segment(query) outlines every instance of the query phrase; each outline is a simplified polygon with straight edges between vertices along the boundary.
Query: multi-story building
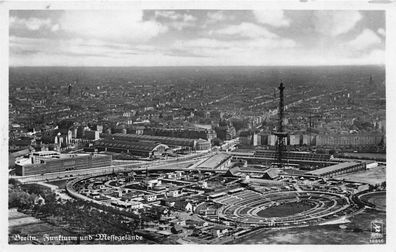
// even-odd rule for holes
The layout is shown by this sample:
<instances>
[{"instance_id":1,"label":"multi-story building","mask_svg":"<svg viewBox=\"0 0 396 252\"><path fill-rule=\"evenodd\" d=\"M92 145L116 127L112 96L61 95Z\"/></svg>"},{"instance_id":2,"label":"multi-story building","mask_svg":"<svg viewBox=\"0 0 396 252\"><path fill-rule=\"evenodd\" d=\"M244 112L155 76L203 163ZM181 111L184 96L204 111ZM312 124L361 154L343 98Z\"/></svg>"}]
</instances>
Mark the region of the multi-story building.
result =
<instances>
[{"instance_id":1,"label":"multi-story building","mask_svg":"<svg viewBox=\"0 0 396 252\"><path fill-rule=\"evenodd\" d=\"M384 136L380 134L360 134L340 135L331 134L327 135L317 135L316 138L316 146L330 146L347 147L372 146L379 145L383 139L385 137Z\"/></svg>"},{"instance_id":2,"label":"multi-story building","mask_svg":"<svg viewBox=\"0 0 396 252\"><path fill-rule=\"evenodd\" d=\"M262 145L261 141L262 137L261 139L261 135L257 134L254 134L253 137L253 146L257 146Z\"/></svg>"},{"instance_id":3,"label":"multi-story building","mask_svg":"<svg viewBox=\"0 0 396 252\"><path fill-rule=\"evenodd\" d=\"M371 134L329 134L309 135L305 134L303 135L293 134L289 135L287 141L287 145L296 146L307 145L307 146L330 147L360 147L377 146L382 143L385 144L385 135L377 133ZM275 135L262 135L260 143L258 139L259 135L256 136L253 141L254 146L258 145L262 145L275 146L277 139Z\"/></svg>"},{"instance_id":4,"label":"multi-story building","mask_svg":"<svg viewBox=\"0 0 396 252\"><path fill-rule=\"evenodd\" d=\"M302 134L302 144L305 145L315 145L316 143L316 136L312 135L308 135L304 134L303 136Z\"/></svg>"},{"instance_id":5,"label":"multi-story building","mask_svg":"<svg viewBox=\"0 0 396 252\"><path fill-rule=\"evenodd\" d=\"M17 161L16 166L16 175L23 176L50 173L60 172L72 170L77 170L93 168L110 166L112 159L110 155L96 154L61 154L56 152L50 151L45 151L41 152L36 152L32 153L30 157L26 159L22 159Z\"/></svg>"},{"instance_id":6,"label":"multi-story building","mask_svg":"<svg viewBox=\"0 0 396 252\"><path fill-rule=\"evenodd\" d=\"M301 141L301 135L288 135L288 140L287 138L288 142L287 140L288 145L292 145L293 146L302 144L300 143Z\"/></svg>"},{"instance_id":7,"label":"multi-story building","mask_svg":"<svg viewBox=\"0 0 396 252\"><path fill-rule=\"evenodd\" d=\"M267 145L268 144L270 146L275 146L277 141L277 137L274 135L268 135Z\"/></svg>"},{"instance_id":8,"label":"multi-story building","mask_svg":"<svg viewBox=\"0 0 396 252\"><path fill-rule=\"evenodd\" d=\"M197 151L202 150L209 150L211 148L211 144L210 141L208 141L203 139L200 139L196 140L196 145L195 145L196 147L195 148Z\"/></svg>"}]
</instances>

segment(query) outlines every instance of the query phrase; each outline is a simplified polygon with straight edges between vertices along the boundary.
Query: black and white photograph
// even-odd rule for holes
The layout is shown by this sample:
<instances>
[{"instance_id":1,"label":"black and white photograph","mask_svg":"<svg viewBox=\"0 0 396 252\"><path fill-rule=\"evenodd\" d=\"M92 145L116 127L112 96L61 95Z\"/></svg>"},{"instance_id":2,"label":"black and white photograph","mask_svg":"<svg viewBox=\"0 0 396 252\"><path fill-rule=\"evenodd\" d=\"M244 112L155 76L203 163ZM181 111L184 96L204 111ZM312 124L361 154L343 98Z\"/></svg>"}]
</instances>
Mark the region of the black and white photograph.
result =
<instances>
[{"instance_id":1,"label":"black and white photograph","mask_svg":"<svg viewBox=\"0 0 396 252\"><path fill-rule=\"evenodd\" d=\"M390 220L387 214L387 166L387 142L386 127L389 84L387 62L391 57L388 52L387 34L394 33L389 27L386 8L288 8L283 6L229 8L226 4L210 8L140 5L133 8L99 8L93 4L86 7L43 4L32 7L8 8L6 71L8 77L3 90L8 89L3 106L8 114L2 142L8 166L3 182L8 187L3 199L9 203L3 215L8 217L8 233L3 238L11 250L26 245L128 245L219 245L278 245L370 245L371 249L389 244Z\"/></svg>"}]
</instances>

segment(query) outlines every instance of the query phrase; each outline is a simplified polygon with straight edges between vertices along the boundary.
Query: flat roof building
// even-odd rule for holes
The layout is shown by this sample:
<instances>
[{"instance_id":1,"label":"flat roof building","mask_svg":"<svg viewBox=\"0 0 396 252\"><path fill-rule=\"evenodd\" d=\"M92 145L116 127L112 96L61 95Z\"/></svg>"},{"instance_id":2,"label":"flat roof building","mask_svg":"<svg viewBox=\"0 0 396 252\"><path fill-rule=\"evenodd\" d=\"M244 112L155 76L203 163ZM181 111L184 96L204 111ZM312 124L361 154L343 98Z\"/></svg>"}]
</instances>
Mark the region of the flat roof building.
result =
<instances>
[{"instance_id":1,"label":"flat roof building","mask_svg":"<svg viewBox=\"0 0 396 252\"><path fill-rule=\"evenodd\" d=\"M309 174L318 176L329 177L336 175L339 175L351 172L353 172L366 169L366 163L362 162L363 163L353 162L344 162L346 163L341 163L334 165L326 167L309 172Z\"/></svg>"},{"instance_id":2,"label":"flat roof building","mask_svg":"<svg viewBox=\"0 0 396 252\"><path fill-rule=\"evenodd\" d=\"M98 154L61 154L54 152L36 152L27 159L22 160L16 163L16 175L20 176L35 175L49 173L62 172L72 170L77 170L93 168L111 166L112 157L110 155Z\"/></svg>"},{"instance_id":3,"label":"flat roof building","mask_svg":"<svg viewBox=\"0 0 396 252\"><path fill-rule=\"evenodd\" d=\"M327 154L319 154L307 152L300 152L286 151L288 152L284 152L284 159L298 160L302 160L323 161L330 161L330 159L331 155ZM254 154L255 157L271 158L276 159L278 153L274 151L268 150L257 150Z\"/></svg>"}]
</instances>

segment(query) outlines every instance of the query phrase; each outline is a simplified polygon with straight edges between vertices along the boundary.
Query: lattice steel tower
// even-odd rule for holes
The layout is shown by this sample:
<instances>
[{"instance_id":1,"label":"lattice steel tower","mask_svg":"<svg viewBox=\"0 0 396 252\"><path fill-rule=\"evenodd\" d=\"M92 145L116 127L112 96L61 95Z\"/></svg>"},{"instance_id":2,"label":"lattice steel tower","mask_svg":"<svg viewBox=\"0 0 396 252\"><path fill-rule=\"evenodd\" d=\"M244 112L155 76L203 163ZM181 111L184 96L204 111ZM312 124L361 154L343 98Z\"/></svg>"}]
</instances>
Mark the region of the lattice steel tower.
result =
<instances>
[{"instance_id":1,"label":"lattice steel tower","mask_svg":"<svg viewBox=\"0 0 396 252\"><path fill-rule=\"evenodd\" d=\"M278 139L277 148L277 164L279 168L283 168L283 152L285 148L285 138L287 137L288 133L284 131L283 127L284 111L284 94L283 92L285 88L282 82L281 81L279 88L279 96L280 94L279 100L279 104L278 113L279 117L277 132L274 132L274 135L276 135Z\"/></svg>"}]
</instances>

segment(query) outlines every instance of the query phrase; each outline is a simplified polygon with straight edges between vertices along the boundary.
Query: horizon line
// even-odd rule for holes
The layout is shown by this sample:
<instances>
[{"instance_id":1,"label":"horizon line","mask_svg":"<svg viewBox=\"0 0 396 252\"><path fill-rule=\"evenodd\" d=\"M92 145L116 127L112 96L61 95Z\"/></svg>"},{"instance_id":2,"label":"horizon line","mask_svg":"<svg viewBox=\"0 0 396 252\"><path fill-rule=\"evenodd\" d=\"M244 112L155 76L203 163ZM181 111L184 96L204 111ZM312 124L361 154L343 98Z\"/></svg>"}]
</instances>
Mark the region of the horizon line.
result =
<instances>
[{"instance_id":1,"label":"horizon line","mask_svg":"<svg viewBox=\"0 0 396 252\"><path fill-rule=\"evenodd\" d=\"M92 65L88 66L80 65L70 65L72 66L64 65L52 65L54 66L40 65L34 66L28 65L8 66L8 68L29 67L81 67L88 67L116 67L121 68L125 67L126 68L131 67L142 68L165 67L326 67L349 66L386 66L386 64L331 64L327 65L167 65L139 66L135 65L125 66L120 66L116 65L112 66L106 66L96 65L98 66Z\"/></svg>"}]
</instances>

